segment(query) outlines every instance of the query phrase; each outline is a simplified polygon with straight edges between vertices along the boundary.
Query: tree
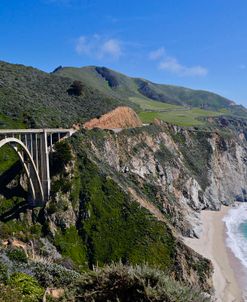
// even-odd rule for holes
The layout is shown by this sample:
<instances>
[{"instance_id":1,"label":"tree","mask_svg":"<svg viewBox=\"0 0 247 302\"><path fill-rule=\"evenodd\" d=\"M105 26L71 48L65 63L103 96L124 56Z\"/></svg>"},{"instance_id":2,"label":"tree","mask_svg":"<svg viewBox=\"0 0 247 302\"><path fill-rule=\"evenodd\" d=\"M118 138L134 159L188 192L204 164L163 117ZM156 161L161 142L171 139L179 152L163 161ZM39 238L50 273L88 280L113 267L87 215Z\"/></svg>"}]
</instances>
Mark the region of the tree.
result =
<instances>
[{"instance_id":1,"label":"tree","mask_svg":"<svg viewBox=\"0 0 247 302\"><path fill-rule=\"evenodd\" d=\"M71 85L69 89L67 91L69 95L71 95L80 96L82 93L84 85L83 84L81 81L74 81Z\"/></svg>"}]
</instances>

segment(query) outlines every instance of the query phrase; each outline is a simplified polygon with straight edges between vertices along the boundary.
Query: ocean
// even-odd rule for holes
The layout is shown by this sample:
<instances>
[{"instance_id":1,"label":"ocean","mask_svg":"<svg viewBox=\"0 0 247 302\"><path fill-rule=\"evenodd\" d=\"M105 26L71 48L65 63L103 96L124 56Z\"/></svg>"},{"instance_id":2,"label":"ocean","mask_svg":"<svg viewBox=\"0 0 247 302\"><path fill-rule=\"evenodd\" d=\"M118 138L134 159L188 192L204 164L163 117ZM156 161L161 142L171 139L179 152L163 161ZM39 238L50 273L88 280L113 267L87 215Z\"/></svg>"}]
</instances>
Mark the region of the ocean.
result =
<instances>
[{"instance_id":1,"label":"ocean","mask_svg":"<svg viewBox=\"0 0 247 302\"><path fill-rule=\"evenodd\" d=\"M227 236L226 237L226 243L234 255L239 261L241 265L241 269L233 267L234 272L235 271L237 279L241 280L240 281L240 285L244 293L245 301L247 301L247 203L238 203L236 206L229 210L227 215L225 216L223 220L225 223Z\"/></svg>"}]
</instances>

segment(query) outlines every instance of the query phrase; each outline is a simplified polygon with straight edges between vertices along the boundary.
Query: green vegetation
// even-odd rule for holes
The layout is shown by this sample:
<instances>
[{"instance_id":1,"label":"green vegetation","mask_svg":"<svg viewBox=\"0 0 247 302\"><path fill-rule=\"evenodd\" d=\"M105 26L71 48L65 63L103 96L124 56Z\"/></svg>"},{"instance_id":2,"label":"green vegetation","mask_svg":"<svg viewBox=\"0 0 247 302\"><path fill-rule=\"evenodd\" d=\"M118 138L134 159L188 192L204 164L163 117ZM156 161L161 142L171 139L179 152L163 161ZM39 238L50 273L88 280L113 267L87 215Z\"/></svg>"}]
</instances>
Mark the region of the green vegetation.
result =
<instances>
[{"instance_id":1,"label":"green vegetation","mask_svg":"<svg viewBox=\"0 0 247 302\"><path fill-rule=\"evenodd\" d=\"M204 123L197 119L201 117L214 116L222 114L228 114L247 119L247 111L243 106L232 106L232 102L216 94L204 91L198 91L176 86L156 84L143 79L134 79L109 69L99 67L69 68L59 68L51 75L34 68L0 62L0 112L0 128L47 127L70 127L74 124L83 122L91 118L99 116L121 105L127 105L139 112L143 122L151 122L155 118L159 118L168 122L184 126L202 125ZM192 110L186 109L192 106ZM145 111L157 111L156 113Z\"/></svg>"},{"instance_id":2,"label":"green vegetation","mask_svg":"<svg viewBox=\"0 0 247 302\"><path fill-rule=\"evenodd\" d=\"M80 197L83 207L82 211L86 217L81 220L81 224L80 233L84 236L87 247L87 255L90 266L97 264L101 265L115 261L129 262L134 264L147 262L151 265L159 265L163 268L170 268L174 263L174 239L169 229L162 223L155 220L146 210L139 208L138 204L130 201L129 197L116 184L112 179L103 175L99 170L96 165L91 162L83 152L79 151L78 156L81 181L81 190Z\"/></svg>"},{"instance_id":3,"label":"green vegetation","mask_svg":"<svg viewBox=\"0 0 247 302\"><path fill-rule=\"evenodd\" d=\"M70 94L68 90L73 82L71 79L57 76L53 74L49 74L30 67L5 63L0 61L0 119L0 127L5 128L42 127L70 127L75 123L84 121L107 112L123 103L124 102L100 92L95 86L92 88L83 84L83 89L79 96Z\"/></svg>"},{"instance_id":4,"label":"green vegetation","mask_svg":"<svg viewBox=\"0 0 247 302\"><path fill-rule=\"evenodd\" d=\"M18 157L15 151L10 146L6 145L0 149L0 175L4 172L10 169L10 168L18 159Z\"/></svg>"},{"instance_id":5,"label":"green vegetation","mask_svg":"<svg viewBox=\"0 0 247 302\"><path fill-rule=\"evenodd\" d=\"M9 117L6 115L0 113L0 129L20 129L25 128L25 124L20 120L19 120L15 117Z\"/></svg>"},{"instance_id":6,"label":"green vegetation","mask_svg":"<svg viewBox=\"0 0 247 302\"><path fill-rule=\"evenodd\" d=\"M57 247L59 251L61 251L62 255L66 257L69 257L76 265L81 266L85 264L86 262L86 248L84 243L79 235L77 230L75 226L71 226L71 227L63 231L60 231L56 233L55 240L55 244Z\"/></svg>"},{"instance_id":7,"label":"green vegetation","mask_svg":"<svg viewBox=\"0 0 247 302\"><path fill-rule=\"evenodd\" d=\"M140 106L142 110L147 111L152 111L169 110L174 110L179 109L182 110L187 108L184 106L173 105L171 104L161 102L148 99L144 97L130 97L130 100Z\"/></svg>"},{"instance_id":8,"label":"green vegetation","mask_svg":"<svg viewBox=\"0 0 247 302\"><path fill-rule=\"evenodd\" d=\"M62 76L68 77L74 80L82 81L91 87L97 87L102 93L120 98L121 99L128 99L133 102L139 103L140 106L142 102L141 99L145 99L149 101L157 101L169 104L176 105L200 107L202 106L209 109L217 110L221 108L229 107L230 101L216 94L209 92L168 85L156 84L144 79L136 78L132 78L104 67L103 68L91 66L89 67L76 68L68 67L58 69L55 74Z\"/></svg>"},{"instance_id":9,"label":"green vegetation","mask_svg":"<svg viewBox=\"0 0 247 302\"><path fill-rule=\"evenodd\" d=\"M24 273L19 272L13 274L8 282L9 286L13 288L19 290L23 298L19 301L28 302L39 302L42 297L44 293L44 290L34 278Z\"/></svg>"},{"instance_id":10,"label":"green vegetation","mask_svg":"<svg viewBox=\"0 0 247 302\"><path fill-rule=\"evenodd\" d=\"M8 278L8 269L7 265L6 265L0 261L0 285L2 282L6 282Z\"/></svg>"},{"instance_id":11,"label":"green vegetation","mask_svg":"<svg viewBox=\"0 0 247 302\"><path fill-rule=\"evenodd\" d=\"M10 260L24 263L27 263L27 256L25 252L21 249L9 248L7 251L7 255Z\"/></svg>"},{"instance_id":12,"label":"green vegetation","mask_svg":"<svg viewBox=\"0 0 247 302\"><path fill-rule=\"evenodd\" d=\"M78 281L77 292L82 298L82 301L89 302L111 301L128 302L149 302L147 301L156 302L203 302L210 301L210 299L205 297L198 289L184 286L180 283L175 281L167 276L163 271L143 265L141 266L125 266L121 264L113 264L100 269L98 268L94 271L83 276L82 280Z\"/></svg>"},{"instance_id":13,"label":"green vegetation","mask_svg":"<svg viewBox=\"0 0 247 302\"><path fill-rule=\"evenodd\" d=\"M78 134L70 139L55 145L55 151L51 157L52 179L52 196L45 208L30 211L24 201L24 196L2 199L0 205L0 237L4 239L12 237L27 242L33 240L35 249L40 252L41 259L50 250L57 252L56 264L35 263L28 259L22 250L6 248L0 263L0 288L2 292L13 291L13 301L38 301L47 286L63 286L72 294L83 295L82 301L102 301L107 296L110 301L123 301L123 292L127 292L130 300L141 301L204 301L199 292L174 281L167 277L171 270L177 279L184 268L179 261L185 257L189 267L199 278L198 284L203 288L203 284L210 274L210 264L199 257L191 254L174 236L168 224L159 221L132 199L128 194L128 185L137 188L137 193L163 210L164 202L158 194L159 189L151 175L147 182L129 173L115 173L104 161L95 163L89 147L93 144L100 150L111 131L85 131L84 136ZM32 68L0 62L0 127L68 127L77 122L81 122L104 113L121 104L127 104L138 110L143 122L148 123L158 118L171 123L184 126L204 125L203 117L233 114L228 100L213 94L165 85L159 85L143 80L130 78L107 69L90 67L86 69L61 69L55 74L47 74ZM185 166L205 190L208 183L206 168L212 150L207 140L207 134L198 132L190 135L191 140L187 141L182 131L172 135L183 155ZM154 153L157 177L164 177L159 175L159 165L165 166L174 163L174 156L165 145L159 142L159 147ZM8 170L17 159L16 154L8 146L0 150L0 174ZM141 141L125 156L127 157L149 148L150 144ZM143 129L130 129L118 134L117 138L121 144L121 135L129 136L142 134ZM153 125L145 128L146 133L153 135L154 140L159 138L160 128ZM176 200L172 194L166 193L167 203L176 209ZM95 272L78 274L96 265L100 267ZM121 261L124 265L114 265L103 268L105 264ZM51 241L46 245L42 242L41 237ZM239 108L244 118L245 114L244 108ZM134 266L148 263L149 267L143 266ZM76 270L66 270L63 265ZM59 75L68 75L68 79Z\"/></svg>"},{"instance_id":14,"label":"green vegetation","mask_svg":"<svg viewBox=\"0 0 247 302\"><path fill-rule=\"evenodd\" d=\"M208 117L216 117L222 115L229 115L240 116L247 119L247 110L240 106L232 106L232 102L216 94L210 92L190 89L176 86L156 84L146 80L130 78L122 74L106 68L92 67L75 68L69 67L59 69L55 74L68 77L74 80L81 81L90 87L96 87L105 95L123 100L132 103L126 104L133 107L135 105L139 107L140 117L144 123L148 123L153 122L155 118L163 120L170 123L182 126L201 126L206 124L203 118Z\"/></svg>"},{"instance_id":15,"label":"green vegetation","mask_svg":"<svg viewBox=\"0 0 247 302\"><path fill-rule=\"evenodd\" d=\"M53 175L55 175L59 173L62 173L65 166L65 165L69 163L72 159L71 149L67 141L63 141L56 143L54 146L54 151L51 155L51 171Z\"/></svg>"},{"instance_id":16,"label":"green vegetation","mask_svg":"<svg viewBox=\"0 0 247 302\"><path fill-rule=\"evenodd\" d=\"M99 301L120 302L149 302L147 301L156 302L195 302L209 302L211 298L207 298L199 289L174 280L165 272L156 267L152 268L145 264L132 266L130 265L123 265L121 262L116 264L112 263L101 268L95 266L93 271L88 270L80 273L64 268L63 266L52 263L36 263L31 261L25 265L15 262L15 272L11 272L6 266L0 263L0 273L4 273L4 278L0 279L0 292L1 290L0 302L38 302L42 300L46 288L63 288L62 297L58 300L46 295L47 301L68 301L101 302ZM0 251L1 256L4 251ZM26 271L30 272L27 275Z\"/></svg>"},{"instance_id":17,"label":"green vegetation","mask_svg":"<svg viewBox=\"0 0 247 302\"><path fill-rule=\"evenodd\" d=\"M139 115L143 123L150 123L154 121L154 119L159 119L167 122L173 124L181 126L196 126L205 124L201 118L210 117L214 117L222 115L222 113L220 112L209 111L201 109L194 109L188 110L186 109L182 110L178 109L180 110L172 110L165 112L154 112L156 111L150 112L140 112Z\"/></svg>"},{"instance_id":18,"label":"green vegetation","mask_svg":"<svg viewBox=\"0 0 247 302\"><path fill-rule=\"evenodd\" d=\"M89 67L76 68L70 67L60 68L54 73L57 75L68 77L72 79L81 81L90 87L96 87L102 94L122 100L128 105L133 107L135 104L143 110L162 110L167 109L171 110L176 109L182 109L186 107L200 108L210 112L209 116L213 116L211 112L222 112L224 109L226 113L237 117L247 118L247 110L242 106L233 105L233 102L225 98L214 93L200 90L195 90L177 86L160 84L156 84L144 79L129 77L117 72L104 67L97 67L91 66ZM201 112L194 112L195 117L201 116ZM176 116L168 121L173 122ZM183 113L186 117L187 111ZM184 124L186 125L189 123L185 121ZM192 126L196 123L193 121Z\"/></svg>"},{"instance_id":19,"label":"green vegetation","mask_svg":"<svg viewBox=\"0 0 247 302\"><path fill-rule=\"evenodd\" d=\"M18 239L28 242L30 240L36 239L40 238L41 234L41 230L42 228L40 223L35 223L30 225L28 220L26 219L21 220L19 219L9 219L11 220L5 222L1 221L0 224L0 238L5 239L13 236ZM9 206L8 210L11 210L13 207L18 205L18 201L17 203L15 203L15 199L11 199L11 204L8 200ZM1 200L0 204L3 202Z\"/></svg>"}]
</instances>

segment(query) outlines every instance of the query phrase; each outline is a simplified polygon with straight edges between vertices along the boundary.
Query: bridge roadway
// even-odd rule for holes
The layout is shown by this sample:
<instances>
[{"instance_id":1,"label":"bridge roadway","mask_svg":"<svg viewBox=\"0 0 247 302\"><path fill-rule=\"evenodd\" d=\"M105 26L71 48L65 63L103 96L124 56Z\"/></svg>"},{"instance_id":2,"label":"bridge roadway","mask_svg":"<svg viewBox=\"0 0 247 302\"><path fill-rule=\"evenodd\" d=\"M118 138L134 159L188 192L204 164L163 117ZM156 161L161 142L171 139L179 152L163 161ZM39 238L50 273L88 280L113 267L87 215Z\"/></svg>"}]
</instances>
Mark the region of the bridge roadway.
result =
<instances>
[{"instance_id":1,"label":"bridge roadway","mask_svg":"<svg viewBox=\"0 0 247 302\"><path fill-rule=\"evenodd\" d=\"M52 128L46 128L44 129L0 129L0 148L6 145L11 146L16 152L21 161L29 181L30 199L30 203L34 206L44 203L49 199L50 193L50 177L49 154L52 150L52 146L57 142L70 136L77 131L74 129Z\"/></svg>"},{"instance_id":2,"label":"bridge roadway","mask_svg":"<svg viewBox=\"0 0 247 302\"><path fill-rule=\"evenodd\" d=\"M50 133L68 133L68 131L72 135L76 130L72 128L71 129L55 128L46 128L42 129L0 129L0 134L10 134L8 133L14 134L18 134L35 133L41 133L45 132Z\"/></svg>"}]
</instances>

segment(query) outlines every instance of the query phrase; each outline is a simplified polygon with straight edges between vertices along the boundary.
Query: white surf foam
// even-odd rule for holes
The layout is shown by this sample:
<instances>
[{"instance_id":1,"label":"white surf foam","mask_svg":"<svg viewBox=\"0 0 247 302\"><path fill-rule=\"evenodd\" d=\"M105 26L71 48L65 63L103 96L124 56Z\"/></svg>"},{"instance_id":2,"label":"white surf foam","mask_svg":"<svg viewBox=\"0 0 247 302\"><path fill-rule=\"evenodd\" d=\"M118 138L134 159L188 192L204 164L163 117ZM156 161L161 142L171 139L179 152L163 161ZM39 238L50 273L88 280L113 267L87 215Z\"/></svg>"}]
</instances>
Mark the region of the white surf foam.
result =
<instances>
[{"instance_id":1,"label":"white surf foam","mask_svg":"<svg viewBox=\"0 0 247 302\"><path fill-rule=\"evenodd\" d=\"M240 229L240 225L244 223L247 223L247 203L243 203L229 210L228 214L224 217L223 221L225 222L227 234L227 239L226 241L228 246L236 257L240 260L242 264L246 269L247 272L247 239L241 231Z\"/></svg>"}]
</instances>

